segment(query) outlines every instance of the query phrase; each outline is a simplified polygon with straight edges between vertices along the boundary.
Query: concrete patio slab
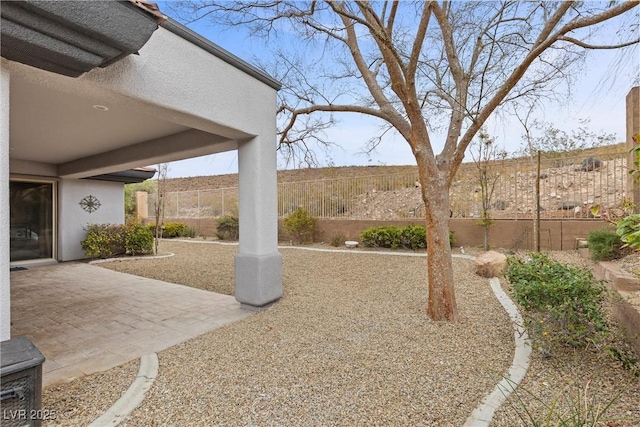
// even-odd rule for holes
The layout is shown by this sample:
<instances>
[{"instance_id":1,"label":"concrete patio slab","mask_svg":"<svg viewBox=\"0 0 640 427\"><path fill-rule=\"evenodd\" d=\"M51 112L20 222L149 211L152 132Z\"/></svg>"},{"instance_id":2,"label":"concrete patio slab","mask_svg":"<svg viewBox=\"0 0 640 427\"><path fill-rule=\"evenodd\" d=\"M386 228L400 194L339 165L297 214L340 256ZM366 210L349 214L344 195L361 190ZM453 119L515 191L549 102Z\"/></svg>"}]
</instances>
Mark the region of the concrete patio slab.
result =
<instances>
[{"instance_id":1,"label":"concrete patio slab","mask_svg":"<svg viewBox=\"0 0 640 427\"><path fill-rule=\"evenodd\" d=\"M67 382L81 376L106 370L153 352L157 352L225 325L248 317L254 313L242 309L234 297L113 271L84 263L63 263L11 272L11 337L24 335L30 338L46 358L43 368L43 386Z\"/></svg>"}]
</instances>

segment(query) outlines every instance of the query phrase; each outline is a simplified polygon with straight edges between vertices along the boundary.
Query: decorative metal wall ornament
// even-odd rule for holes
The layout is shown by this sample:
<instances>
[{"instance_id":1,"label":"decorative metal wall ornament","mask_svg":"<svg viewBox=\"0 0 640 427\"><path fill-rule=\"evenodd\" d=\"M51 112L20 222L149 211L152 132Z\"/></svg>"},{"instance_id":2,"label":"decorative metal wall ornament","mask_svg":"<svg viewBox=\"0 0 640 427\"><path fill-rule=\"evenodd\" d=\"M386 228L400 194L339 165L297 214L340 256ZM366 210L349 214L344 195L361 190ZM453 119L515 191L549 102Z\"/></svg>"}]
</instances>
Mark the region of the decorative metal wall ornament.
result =
<instances>
[{"instance_id":1,"label":"decorative metal wall ornament","mask_svg":"<svg viewBox=\"0 0 640 427\"><path fill-rule=\"evenodd\" d=\"M97 210L101 205L100 201L94 196L90 195L85 197L79 202L80 205L86 212L91 213Z\"/></svg>"}]
</instances>

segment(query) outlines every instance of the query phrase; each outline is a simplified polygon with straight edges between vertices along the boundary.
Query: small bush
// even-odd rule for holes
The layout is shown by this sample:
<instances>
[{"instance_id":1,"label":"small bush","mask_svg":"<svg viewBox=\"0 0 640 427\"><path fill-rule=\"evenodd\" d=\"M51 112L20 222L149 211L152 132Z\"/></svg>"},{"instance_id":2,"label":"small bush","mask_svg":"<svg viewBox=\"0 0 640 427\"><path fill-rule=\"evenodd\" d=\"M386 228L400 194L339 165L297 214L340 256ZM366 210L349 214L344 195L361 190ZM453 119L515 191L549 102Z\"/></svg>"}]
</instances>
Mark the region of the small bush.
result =
<instances>
[{"instance_id":1,"label":"small bush","mask_svg":"<svg viewBox=\"0 0 640 427\"><path fill-rule=\"evenodd\" d=\"M601 261L602 260L609 260L621 257L622 255L622 249L623 243L619 235L612 231L605 229L598 230L594 230L589 232L587 239L589 249L592 259Z\"/></svg>"},{"instance_id":2,"label":"small bush","mask_svg":"<svg viewBox=\"0 0 640 427\"><path fill-rule=\"evenodd\" d=\"M149 253L153 252L153 246L154 238L153 234L148 228L138 224L132 224L125 227L125 236L124 245L126 252L132 255Z\"/></svg>"},{"instance_id":3,"label":"small bush","mask_svg":"<svg viewBox=\"0 0 640 427\"><path fill-rule=\"evenodd\" d=\"M603 313L603 306L606 296L604 284L595 280L590 270L560 263L552 260L542 253L532 254L531 259L526 261L513 256L508 258L508 267L505 275L511 284L516 302L524 308L527 326L543 341L555 342L576 347L583 347L590 343L600 341L599 333L605 331L607 326Z\"/></svg>"},{"instance_id":4,"label":"small bush","mask_svg":"<svg viewBox=\"0 0 640 427\"><path fill-rule=\"evenodd\" d=\"M226 215L221 217L217 221L217 227L216 234L219 240L237 240L239 237L239 221L237 217L230 215Z\"/></svg>"},{"instance_id":5,"label":"small bush","mask_svg":"<svg viewBox=\"0 0 640 427\"><path fill-rule=\"evenodd\" d=\"M124 254L126 252L125 245L125 229L123 225L107 224L88 224L86 228L87 234L85 238L81 243L82 249L88 257L95 258L107 258L116 255Z\"/></svg>"},{"instance_id":6,"label":"small bush","mask_svg":"<svg viewBox=\"0 0 640 427\"><path fill-rule=\"evenodd\" d=\"M295 238L298 243L303 243L312 242L315 229L315 218L306 210L302 208L298 208L297 210L284 218L283 222L285 230L288 234Z\"/></svg>"}]
</instances>

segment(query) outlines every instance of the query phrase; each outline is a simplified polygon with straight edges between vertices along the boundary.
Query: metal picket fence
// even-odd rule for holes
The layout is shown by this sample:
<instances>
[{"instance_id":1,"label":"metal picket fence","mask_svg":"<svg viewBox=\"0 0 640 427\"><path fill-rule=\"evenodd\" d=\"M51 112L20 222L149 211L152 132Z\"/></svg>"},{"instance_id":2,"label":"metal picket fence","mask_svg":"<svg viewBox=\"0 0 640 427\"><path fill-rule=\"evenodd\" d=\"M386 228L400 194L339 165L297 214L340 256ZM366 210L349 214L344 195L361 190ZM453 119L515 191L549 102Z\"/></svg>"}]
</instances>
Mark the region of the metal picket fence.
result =
<instances>
[{"instance_id":1,"label":"metal picket fence","mask_svg":"<svg viewBox=\"0 0 640 427\"><path fill-rule=\"evenodd\" d=\"M371 219L404 219L424 216L424 207L416 173L327 179L312 181L278 183L278 213L282 218L299 208L307 209L313 216L320 218ZM596 156L549 156L541 159L540 172L540 209L542 218L590 218L590 208L597 204L607 208L619 205L626 195L627 177L626 153L615 152ZM496 178L491 214L493 218L532 218L535 214L535 184L538 173L536 159L526 159L494 161L488 166L489 176ZM166 193L165 216L169 218L213 218L225 215L238 215L238 188L223 188L210 190L200 190ZM451 216L459 218L480 217L482 204L477 163L465 163L461 167L451 189ZM149 194L149 212L153 212L156 196Z\"/></svg>"},{"instance_id":2,"label":"metal picket fence","mask_svg":"<svg viewBox=\"0 0 640 427\"><path fill-rule=\"evenodd\" d=\"M165 218L215 218L226 215L238 216L238 190L235 186L234 188L227 188L204 190L199 190L176 192L169 192L165 194ZM154 211L154 207L156 203L156 194L149 194L148 199L148 208L151 216Z\"/></svg>"}]
</instances>

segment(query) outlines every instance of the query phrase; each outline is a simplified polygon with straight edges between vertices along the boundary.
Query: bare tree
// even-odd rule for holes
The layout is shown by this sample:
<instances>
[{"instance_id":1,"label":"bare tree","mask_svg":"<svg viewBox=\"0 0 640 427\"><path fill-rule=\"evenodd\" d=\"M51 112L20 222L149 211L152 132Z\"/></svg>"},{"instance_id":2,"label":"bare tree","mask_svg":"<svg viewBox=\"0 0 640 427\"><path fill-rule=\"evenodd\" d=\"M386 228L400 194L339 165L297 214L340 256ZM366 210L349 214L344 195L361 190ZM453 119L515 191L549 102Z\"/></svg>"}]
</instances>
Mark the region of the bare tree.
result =
<instances>
[{"instance_id":1,"label":"bare tree","mask_svg":"<svg viewBox=\"0 0 640 427\"><path fill-rule=\"evenodd\" d=\"M541 247L540 238L540 178L539 167L540 153L532 135L532 127L529 122L536 106L535 102L526 104L526 112L522 113L516 107L515 115L525 131L522 136L525 146L521 148L521 152L528 156L530 161L532 170L537 171L534 187L535 201L535 215L533 219L533 236L534 240L533 245L534 249L539 253Z\"/></svg>"},{"instance_id":2,"label":"bare tree","mask_svg":"<svg viewBox=\"0 0 640 427\"><path fill-rule=\"evenodd\" d=\"M280 47L276 64L268 70L286 84L281 92L279 148L288 155L313 161L313 143L325 144L322 131L333 125L335 113L358 113L378 118L386 129L392 129L409 144L416 159L426 213L428 252L428 315L435 320L457 321L458 314L454 290L451 250L449 240L449 189L467 148L488 117L503 105L530 97L553 97L560 82L566 81L587 50L621 48L638 44L637 13L631 11L638 2L597 2L567 1L559 2L483 1L474 2L318 1L262 0L230 1L203 0L199 2L183 2L182 6L189 8L191 19L207 18L218 24L232 26L249 25L253 35ZM613 35L608 32L598 39L600 24L610 20L625 31ZM373 139L369 148L374 148L380 139Z\"/></svg>"},{"instance_id":3,"label":"bare tree","mask_svg":"<svg viewBox=\"0 0 640 427\"><path fill-rule=\"evenodd\" d=\"M478 137L470 146L470 154L475 164L477 171L477 181L480 187L481 205L480 219L476 223L484 228L484 236L483 247L485 251L489 250L489 228L494 222L491 212L494 203L493 197L496 184L500 177L500 173L497 167L498 161L503 161L507 156L506 151L499 149L484 127L479 132Z\"/></svg>"},{"instance_id":4,"label":"bare tree","mask_svg":"<svg viewBox=\"0 0 640 427\"><path fill-rule=\"evenodd\" d=\"M156 193L157 191L156 198L154 205L155 224L154 233L154 254L158 255L158 249L159 241L162 236L162 232L163 228L166 202L165 195L166 197L166 183L168 171L168 166L165 162L161 164L158 163Z\"/></svg>"}]
</instances>

